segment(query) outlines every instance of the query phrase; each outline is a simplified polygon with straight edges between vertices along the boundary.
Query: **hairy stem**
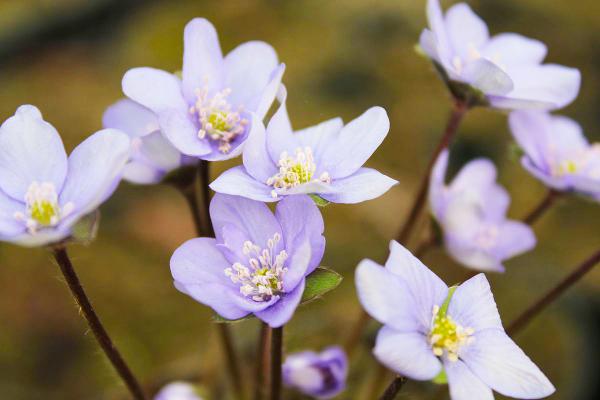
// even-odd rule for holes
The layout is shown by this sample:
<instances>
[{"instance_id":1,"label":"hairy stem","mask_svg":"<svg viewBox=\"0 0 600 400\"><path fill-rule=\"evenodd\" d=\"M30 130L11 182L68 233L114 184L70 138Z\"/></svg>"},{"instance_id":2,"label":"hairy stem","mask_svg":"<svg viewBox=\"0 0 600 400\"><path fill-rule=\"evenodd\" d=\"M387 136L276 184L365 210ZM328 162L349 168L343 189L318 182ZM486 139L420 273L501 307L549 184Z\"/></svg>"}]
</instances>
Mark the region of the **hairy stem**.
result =
<instances>
[{"instance_id":1,"label":"hairy stem","mask_svg":"<svg viewBox=\"0 0 600 400\"><path fill-rule=\"evenodd\" d=\"M256 360L255 381L254 400L262 400L264 396L264 390L267 386L268 367L269 365L268 358L270 331L268 325L261 321L260 326L259 342L257 347Z\"/></svg>"},{"instance_id":2,"label":"hairy stem","mask_svg":"<svg viewBox=\"0 0 600 400\"><path fill-rule=\"evenodd\" d=\"M406 382L406 378L400 376L396 376L386 389L380 398L380 400L391 400L395 399L397 395L400 391Z\"/></svg>"},{"instance_id":3,"label":"hairy stem","mask_svg":"<svg viewBox=\"0 0 600 400\"><path fill-rule=\"evenodd\" d=\"M271 333L271 364L270 368L271 372L271 387L270 400L281 400L282 378L282 355L283 327L278 328L272 328Z\"/></svg>"},{"instance_id":4,"label":"hairy stem","mask_svg":"<svg viewBox=\"0 0 600 400\"><path fill-rule=\"evenodd\" d=\"M199 237L214 237L215 235L210 216L209 208L210 204L210 165L208 161L200 160L197 167L196 174L188 175L174 183L178 190L180 191L187 201L191 211L196 231ZM239 358L233 342L230 327L225 324L218 324L219 337L225 356L230 378L232 382L236 395L236 399L244 399L244 388L241 371L238 362Z\"/></svg>"},{"instance_id":5,"label":"hairy stem","mask_svg":"<svg viewBox=\"0 0 600 400\"><path fill-rule=\"evenodd\" d=\"M407 219L397 235L396 240L404 245L407 242L415 226L419 216L425 205L427 197L429 184L429 180L434 164L439 156L451 143L457 132L459 125L469 108L465 103L456 101L447 123L445 131L440 140L429 161L425 172L421 180L417 194L413 202Z\"/></svg>"},{"instance_id":6,"label":"hairy stem","mask_svg":"<svg viewBox=\"0 0 600 400\"><path fill-rule=\"evenodd\" d=\"M550 290L535 302L511 323L506 330L509 335L513 335L517 333L521 330L564 292L583 277L587 273L592 270L594 266L600 262L600 249L599 249L579 265L576 269Z\"/></svg>"},{"instance_id":7,"label":"hairy stem","mask_svg":"<svg viewBox=\"0 0 600 400\"><path fill-rule=\"evenodd\" d=\"M554 204L556 200L560 197L561 193L554 190L550 189L540 203L525 216L522 221L528 225L532 225Z\"/></svg>"},{"instance_id":8,"label":"hairy stem","mask_svg":"<svg viewBox=\"0 0 600 400\"><path fill-rule=\"evenodd\" d=\"M135 400L145 400L146 397L138 381L126 363L105 329L95 311L82 286L64 246L57 246L52 249L54 257L58 264L69 288L98 343L123 381L126 385Z\"/></svg>"}]
</instances>

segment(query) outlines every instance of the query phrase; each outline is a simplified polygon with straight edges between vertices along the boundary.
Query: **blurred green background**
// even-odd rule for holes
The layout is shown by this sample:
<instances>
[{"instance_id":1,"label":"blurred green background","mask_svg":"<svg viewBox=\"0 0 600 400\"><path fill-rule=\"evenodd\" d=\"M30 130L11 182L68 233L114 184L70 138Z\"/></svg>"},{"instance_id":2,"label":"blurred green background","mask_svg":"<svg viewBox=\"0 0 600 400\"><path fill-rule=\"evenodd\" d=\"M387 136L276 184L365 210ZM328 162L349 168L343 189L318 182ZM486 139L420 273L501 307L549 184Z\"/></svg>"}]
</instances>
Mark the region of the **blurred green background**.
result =
<instances>
[{"instance_id":1,"label":"blurred green background","mask_svg":"<svg viewBox=\"0 0 600 400\"><path fill-rule=\"evenodd\" d=\"M384 261L389 243L406 213L418 181L444 125L451 102L428 62L412 50L425 21L425 0L293 0L202 1L198 0L1 0L0 5L0 119L7 119L20 104L34 103L62 135L68 150L99 128L103 109L121 96L120 84L123 73L134 66L151 66L174 71L181 67L183 26L193 17L204 16L216 24L225 53L244 40L261 39L272 44L288 67L284 79L289 89L288 109L297 129L339 115L348 121L375 103L388 109L391 121L390 135L368 163L402 182L378 200L356 205L333 205L324 209L328 245L323 263L346 276L340 288L325 298L300 309L286 330L286 352L337 344L344 340L359 310L352 279L355 264L366 257ZM71 251L76 268L101 318L138 375L150 384L173 378L197 377L222 389L225 384L215 330L210 328L211 311L173 289L168 263L172 250L193 235L193 226L184 200L168 186L137 187L125 183L103 207L99 239L89 247L74 246ZM44 249L25 249L1 243L0 252L0 399L17 400L126 399L124 390L81 320L56 266ZM561 112L581 121L590 140L600 140L600 4L595 0L562 1L532 0L473 0L468 3L487 21L493 33L513 31L543 40L550 47L548 61L580 68L584 79L578 101ZM559 388L552 400L600 399L599 271L595 270L515 339ZM508 273L489 276L505 324L600 245L600 207L583 199L571 198L562 201L534 227L540 241L536 250L507 262ZM520 218L539 201L546 191L512 158L505 114L477 108L469 114L454 145L452 163L454 170L476 156L490 157L500 168L500 180L512 194L511 217ZM338 398L369 398L365 391L376 368L368 346L378 327L373 326L353 367L347 392ZM247 382L251 378L258 324L252 320L234 326L237 344L243 354ZM437 249L423 259L450 284L466 273ZM408 383L399 399L427 399L437 389L431 384ZM238 161L217 164L213 176Z\"/></svg>"}]
</instances>

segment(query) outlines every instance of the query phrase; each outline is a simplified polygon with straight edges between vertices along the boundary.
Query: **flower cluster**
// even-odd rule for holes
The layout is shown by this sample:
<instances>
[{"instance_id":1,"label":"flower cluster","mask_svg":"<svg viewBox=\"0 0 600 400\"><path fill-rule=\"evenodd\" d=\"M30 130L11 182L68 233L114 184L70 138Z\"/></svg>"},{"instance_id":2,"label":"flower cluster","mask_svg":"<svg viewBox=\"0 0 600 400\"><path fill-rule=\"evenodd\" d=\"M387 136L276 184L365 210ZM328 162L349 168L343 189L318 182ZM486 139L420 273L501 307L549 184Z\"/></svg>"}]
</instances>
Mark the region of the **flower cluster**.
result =
<instances>
[{"instance_id":1,"label":"flower cluster","mask_svg":"<svg viewBox=\"0 0 600 400\"><path fill-rule=\"evenodd\" d=\"M287 110L287 91L282 81L285 68L270 45L256 40L242 44L224 56L214 27L205 19L195 18L185 26L182 74L147 67L130 69L123 77L122 88L126 97L109 106L103 117L104 128L90 136L67 156L58 133L35 106L23 105L0 128L0 240L27 246L51 246L87 319L101 343L110 343L80 285L63 251L79 223L112 195L122 178L137 185L165 182L171 174L240 156L243 162L203 185L203 198L212 229L203 226L197 193L185 193L197 218L198 235L175 249L169 264L176 289L216 312L223 323L254 316L275 332L290 321L299 305L325 292L310 279L325 269L319 267L325 251L324 222L319 207L329 203L358 203L380 197L399 182L364 165L383 142L391 126L386 110L375 105L347 124L337 117L300 130L293 130ZM373 355L384 365L408 379L447 381L452 400L493 399L493 391L512 397L531 399L548 396L556 390L543 373L505 333L486 275L477 275L456 286L449 287L398 242L392 240L385 268L367 259L356 267L355 279L359 300L367 313L385 326L378 333ZM553 191L575 192L600 202L600 144L589 145L576 121L547 113L571 103L579 93L580 71L558 65L544 64L546 45L513 33L490 37L486 24L464 3L456 4L443 14L438 0L427 1L428 28L421 33L420 48L431 59L450 90L460 113L477 106L514 110L509 118L510 129L523 152L521 162L524 168ZM474 159L464 166L450 184L445 183L450 152L442 147L437 160L432 157L421 198L427 198L449 256L472 270L503 272L505 261L534 248L536 237L528 224L507 218L510 194L497 183L497 169L488 159ZM335 345L319 353L308 351L289 355L281 367L284 384L314 398L329 399L345 389L349 363L345 352ZM195 387L177 381L161 389L155 400L201 400ZM103 346L137 399L141 390L114 347ZM276 99L279 105L270 118L265 118ZM209 203L209 187L216 192Z\"/></svg>"}]
</instances>

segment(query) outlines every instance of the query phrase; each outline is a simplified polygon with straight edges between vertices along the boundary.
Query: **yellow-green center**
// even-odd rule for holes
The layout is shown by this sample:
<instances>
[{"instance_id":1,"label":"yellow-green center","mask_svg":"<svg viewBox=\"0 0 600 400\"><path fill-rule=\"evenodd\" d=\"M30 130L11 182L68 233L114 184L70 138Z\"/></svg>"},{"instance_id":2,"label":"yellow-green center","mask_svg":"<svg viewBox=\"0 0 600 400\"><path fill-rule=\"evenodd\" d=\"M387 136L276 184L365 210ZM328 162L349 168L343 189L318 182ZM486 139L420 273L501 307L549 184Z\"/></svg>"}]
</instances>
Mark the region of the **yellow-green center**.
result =
<instances>
[{"instance_id":1,"label":"yellow-green center","mask_svg":"<svg viewBox=\"0 0 600 400\"><path fill-rule=\"evenodd\" d=\"M51 225L53 218L58 216L59 212L59 207L55 203L48 201L44 200L33 203L31 207L31 218L33 219L41 225L46 226Z\"/></svg>"},{"instance_id":2,"label":"yellow-green center","mask_svg":"<svg viewBox=\"0 0 600 400\"><path fill-rule=\"evenodd\" d=\"M469 343L470 337L475 332L470 328L464 328L455 322L451 316L447 315L449 303L457 287L455 286L450 288L447 297L441 307L435 306L433 311L434 313L432 321L431 330L428 336L429 342L435 355L441 357L445 353L450 361L458 361L458 352L461 346Z\"/></svg>"}]
</instances>

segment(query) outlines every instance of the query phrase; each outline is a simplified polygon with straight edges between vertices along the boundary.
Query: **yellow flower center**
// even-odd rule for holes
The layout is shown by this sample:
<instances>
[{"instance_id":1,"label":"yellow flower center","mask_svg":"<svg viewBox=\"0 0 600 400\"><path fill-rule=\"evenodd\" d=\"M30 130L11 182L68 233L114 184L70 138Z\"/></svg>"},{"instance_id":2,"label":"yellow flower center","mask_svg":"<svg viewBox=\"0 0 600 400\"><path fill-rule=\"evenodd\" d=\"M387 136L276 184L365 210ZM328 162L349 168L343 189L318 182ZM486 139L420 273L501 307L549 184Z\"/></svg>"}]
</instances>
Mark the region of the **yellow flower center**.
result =
<instances>
[{"instance_id":1,"label":"yellow flower center","mask_svg":"<svg viewBox=\"0 0 600 400\"><path fill-rule=\"evenodd\" d=\"M267 180L266 184L273 187L272 196L277 198L277 189L287 189L311 182L317 167L314 161L312 150L309 146L304 148L297 148L294 156L290 156L286 151L283 151L278 162L279 172ZM317 181L330 184L331 180L328 173L323 172Z\"/></svg>"},{"instance_id":2,"label":"yellow flower center","mask_svg":"<svg viewBox=\"0 0 600 400\"><path fill-rule=\"evenodd\" d=\"M231 89L225 89L217 93L210 97L207 89L198 89L196 92L197 99L195 104L191 107L189 111L197 120L200 126L198 133L200 139L208 138L219 143L219 150L223 153L228 153L231 149L231 142L238 136L243 133L248 122L246 119L241 116L240 111L234 111L226 98L231 94Z\"/></svg>"},{"instance_id":3,"label":"yellow flower center","mask_svg":"<svg viewBox=\"0 0 600 400\"><path fill-rule=\"evenodd\" d=\"M459 357L459 351L462 346L467 345L472 342L474 331L472 328L464 328L453 320L451 316L447 315L447 311L450 300L457 287L452 287L443 305L440 307L436 305L433 309L433 316L431 326L431 330L428 336L428 339L434 354L439 357L445 354L450 361L457 361Z\"/></svg>"}]
</instances>

